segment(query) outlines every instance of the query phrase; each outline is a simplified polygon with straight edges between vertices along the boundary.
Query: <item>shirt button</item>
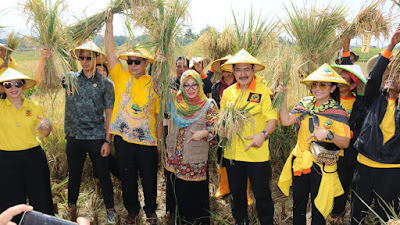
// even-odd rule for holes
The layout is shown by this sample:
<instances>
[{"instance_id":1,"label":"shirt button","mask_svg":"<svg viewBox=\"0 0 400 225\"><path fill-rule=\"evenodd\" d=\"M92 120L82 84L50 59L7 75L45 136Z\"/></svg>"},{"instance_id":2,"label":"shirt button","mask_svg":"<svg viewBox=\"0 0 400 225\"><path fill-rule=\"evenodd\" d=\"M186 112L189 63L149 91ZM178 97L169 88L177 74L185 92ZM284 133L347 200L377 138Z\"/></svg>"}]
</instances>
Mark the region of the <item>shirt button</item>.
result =
<instances>
[{"instance_id":1,"label":"shirt button","mask_svg":"<svg viewBox=\"0 0 400 225\"><path fill-rule=\"evenodd\" d=\"M18 123L15 125L18 127L21 125Z\"/></svg>"}]
</instances>

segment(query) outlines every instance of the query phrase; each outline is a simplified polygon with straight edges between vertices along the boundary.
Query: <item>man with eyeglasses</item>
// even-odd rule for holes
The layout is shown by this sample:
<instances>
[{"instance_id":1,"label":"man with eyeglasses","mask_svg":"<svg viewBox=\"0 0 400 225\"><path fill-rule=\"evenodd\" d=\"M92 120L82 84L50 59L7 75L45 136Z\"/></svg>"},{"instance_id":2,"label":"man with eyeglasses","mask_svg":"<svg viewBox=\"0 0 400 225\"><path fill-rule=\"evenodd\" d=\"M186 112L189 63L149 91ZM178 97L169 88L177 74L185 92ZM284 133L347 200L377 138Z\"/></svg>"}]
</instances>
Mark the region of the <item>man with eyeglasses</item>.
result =
<instances>
[{"instance_id":1,"label":"man with eyeglasses","mask_svg":"<svg viewBox=\"0 0 400 225\"><path fill-rule=\"evenodd\" d=\"M277 114L272 107L269 88L256 78L255 72L261 71L266 68L253 56L243 49L223 64L220 69L227 71L233 71L237 83L230 86L223 93L220 104L222 112L228 107L233 105L238 108L242 107L246 107L253 116L254 124L250 122L244 127L241 136L243 137L236 137L232 140L232 144L224 149L223 164L227 169L229 186L231 193L231 202L232 214L237 224L249 224L249 219L247 211L247 197L246 193L248 176L256 201L256 207L259 220L262 225L269 224L273 224L274 208L269 183L271 176L271 171L269 148L269 135L276 129L277 123Z\"/></svg>"},{"instance_id":2,"label":"man with eyeglasses","mask_svg":"<svg viewBox=\"0 0 400 225\"><path fill-rule=\"evenodd\" d=\"M146 214L148 223L153 224L157 223L156 207L157 185L157 176L158 156L161 145L160 140L162 133L162 128L161 124L156 127L156 123L159 111L159 97L155 91L150 75L146 71L146 67L153 62L153 58L146 49L139 46L120 55L119 59L127 61L128 66L128 70L124 70L116 54L113 33L113 16L110 12L109 18L106 24L105 39L105 45L110 73L115 85L115 101L113 114L111 119L110 132L115 135L114 139L116 151L116 155L122 186L124 205L128 213L125 224L139 224L138 217L141 207L138 197L138 173L140 173L144 195L145 206L143 208Z\"/></svg>"},{"instance_id":3,"label":"man with eyeglasses","mask_svg":"<svg viewBox=\"0 0 400 225\"><path fill-rule=\"evenodd\" d=\"M70 72L60 75L66 93L65 98L65 114L64 129L66 136L66 151L68 166L68 174L69 178L68 187L68 202L71 220L76 222L77 214L77 204L81 182L83 169L88 153L92 162L94 171L99 179L107 212L108 223L115 223L116 212L114 208L113 186L110 174L110 166L107 157L111 151L111 140L112 136L108 131L114 100L114 88L111 81L99 73L96 67L96 62L100 57L105 57L104 53L92 42L88 41L80 46L76 47L73 52L82 66L82 70L77 72ZM41 51L41 59L40 63L43 64L46 58L53 57L49 49L43 48ZM44 71L38 71L39 74Z\"/></svg>"}]
</instances>

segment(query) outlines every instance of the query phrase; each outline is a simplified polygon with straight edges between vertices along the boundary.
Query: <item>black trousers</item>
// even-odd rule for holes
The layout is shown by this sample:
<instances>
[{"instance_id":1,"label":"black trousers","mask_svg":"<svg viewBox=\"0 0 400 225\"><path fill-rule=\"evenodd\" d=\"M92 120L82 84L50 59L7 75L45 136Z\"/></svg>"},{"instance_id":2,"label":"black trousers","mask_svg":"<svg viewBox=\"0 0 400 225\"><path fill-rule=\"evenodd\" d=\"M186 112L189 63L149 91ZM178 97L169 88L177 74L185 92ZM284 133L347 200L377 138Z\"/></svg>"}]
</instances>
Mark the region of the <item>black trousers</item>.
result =
<instances>
[{"instance_id":1,"label":"black trousers","mask_svg":"<svg viewBox=\"0 0 400 225\"><path fill-rule=\"evenodd\" d=\"M231 196L231 204L232 214L237 224L249 224L249 219L247 209L247 196L246 192L247 186L247 180L249 176L251 187L253 191L256 202L256 209L261 225L273 224L274 208L269 184L271 177L271 166L269 161L263 162L254 162L232 161L232 163L228 160L224 158L223 160L223 164L227 169L228 179Z\"/></svg>"},{"instance_id":2,"label":"black trousers","mask_svg":"<svg viewBox=\"0 0 400 225\"><path fill-rule=\"evenodd\" d=\"M113 185L111 179L110 173L109 160L105 157L101 157L101 148L104 143L104 139L96 140L79 140L71 137L67 137L66 151L67 157L69 175L68 190L68 203L72 205L76 205L78 199L82 176L83 167L87 157L88 152L92 162L96 175L99 179L102 190L104 202L107 209L114 208Z\"/></svg>"},{"instance_id":3,"label":"black trousers","mask_svg":"<svg viewBox=\"0 0 400 225\"><path fill-rule=\"evenodd\" d=\"M155 213L157 206L156 202L157 194L157 177L158 155L158 151L156 146L148 146L129 143L123 140L120 136L116 135L114 138L116 155L122 186L124 205L129 214L138 214L141 208L138 196L138 172L139 172L143 189L145 206L143 208L146 214L150 214Z\"/></svg>"},{"instance_id":4,"label":"black trousers","mask_svg":"<svg viewBox=\"0 0 400 225\"><path fill-rule=\"evenodd\" d=\"M334 201L334 206L332 211L331 214L335 216L344 215L345 213L345 208L348 198L349 193L351 189L351 185L356 164L352 165L347 165L343 157L339 157L339 159L337 163L338 173L342 186L344 190L344 194L335 198Z\"/></svg>"},{"instance_id":5,"label":"black trousers","mask_svg":"<svg viewBox=\"0 0 400 225\"><path fill-rule=\"evenodd\" d=\"M173 221L174 221L174 224L204 224L202 225L210 224L209 199L209 181L208 177L203 181L187 181L177 178L176 178L175 174L168 171L166 171L167 188L166 195L167 204L166 211L169 211Z\"/></svg>"},{"instance_id":6,"label":"black trousers","mask_svg":"<svg viewBox=\"0 0 400 225\"><path fill-rule=\"evenodd\" d=\"M48 214L53 215L54 213L50 182L50 175L46 155L39 145L38 146L27 150L19 151L0 151L0 213L12 206L19 204L26 204L28 198L29 204L33 206L35 210ZM19 222L20 216L14 217L13 221L17 223Z\"/></svg>"},{"instance_id":7,"label":"black trousers","mask_svg":"<svg viewBox=\"0 0 400 225\"><path fill-rule=\"evenodd\" d=\"M307 205L309 201L309 196L311 193L312 213L312 218L311 225L325 225L326 223L325 219L319 211L314 204L314 200L317 196L322 176L319 166L314 164L311 168L311 172L308 174L303 174L300 176L293 176L292 191L293 189L293 225L305 225L306 221Z\"/></svg>"},{"instance_id":8,"label":"black trousers","mask_svg":"<svg viewBox=\"0 0 400 225\"><path fill-rule=\"evenodd\" d=\"M356 168L353 180L353 187L352 202L350 220L350 224L359 224L359 222L363 223L363 219L368 211L366 205L359 200L362 199L366 204L370 205L374 199L374 210L380 217L386 221L390 220L389 219L386 214L392 215L386 205L387 204L398 210L398 203L400 195L400 168L372 168L359 163Z\"/></svg>"}]
</instances>

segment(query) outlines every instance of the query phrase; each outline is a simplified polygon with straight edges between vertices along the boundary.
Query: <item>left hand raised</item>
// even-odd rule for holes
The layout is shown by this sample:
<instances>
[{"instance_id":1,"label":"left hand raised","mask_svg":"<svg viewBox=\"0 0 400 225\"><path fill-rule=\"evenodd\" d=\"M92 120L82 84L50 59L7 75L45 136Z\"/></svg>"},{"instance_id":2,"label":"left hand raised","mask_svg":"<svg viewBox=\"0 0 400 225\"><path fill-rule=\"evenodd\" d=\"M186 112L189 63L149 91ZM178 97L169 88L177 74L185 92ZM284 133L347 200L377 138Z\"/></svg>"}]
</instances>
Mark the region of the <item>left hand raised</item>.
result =
<instances>
[{"instance_id":1,"label":"left hand raised","mask_svg":"<svg viewBox=\"0 0 400 225\"><path fill-rule=\"evenodd\" d=\"M111 147L109 143L104 142L101 148L101 156L103 157L107 157L111 152Z\"/></svg>"},{"instance_id":2,"label":"left hand raised","mask_svg":"<svg viewBox=\"0 0 400 225\"><path fill-rule=\"evenodd\" d=\"M189 131L194 134L193 135L187 142L188 144L191 141L199 141L204 138L208 136L209 133L208 130L204 130L194 131L190 129Z\"/></svg>"},{"instance_id":3,"label":"left hand raised","mask_svg":"<svg viewBox=\"0 0 400 225\"><path fill-rule=\"evenodd\" d=\"M35 131L38 131L40 128L40 130L44 129L45 130L49 129L51 125L50 126L50 121L47 119L40 116L37 116L37 118L41 120L37 127L36 127Z\"/></svg>"},{"instance_id":4,"label":"left hand raised","mask_svg":"<svg viewBox=\"0 0 400 225\"><path fill-rule=\"evenodd\" d=\"M201 63L196 61L193 61L193 66L194 68L200 75L204 73L203 71L203 67Z\"/></svg>"},{"instance_id":5,"label":"left hand raised","mask_svg":"<svg viewBox=\"0 0 400 225\"><path fill-rule=\"evenodd\" d=\"M326 139L329 132L327 129L322 128L318 126L314 123L314 132L305 140L307 141L314 137L316 139L319 141L322 141Z\"/></svg>"},{"instance_id":6,"label":"left hand raised","mask_svg":"<svg viewBox=\"0 0 400 225\"><path fill-rule=\"evenodd\" d=\"M262 133L258 133L248 137L243 137L247 140L252 140L250 144L246 147L245 151L247 151L250 147L254 147L257 148L261 147L265 140L265 135Z\"/></svg>"}]
</instances>

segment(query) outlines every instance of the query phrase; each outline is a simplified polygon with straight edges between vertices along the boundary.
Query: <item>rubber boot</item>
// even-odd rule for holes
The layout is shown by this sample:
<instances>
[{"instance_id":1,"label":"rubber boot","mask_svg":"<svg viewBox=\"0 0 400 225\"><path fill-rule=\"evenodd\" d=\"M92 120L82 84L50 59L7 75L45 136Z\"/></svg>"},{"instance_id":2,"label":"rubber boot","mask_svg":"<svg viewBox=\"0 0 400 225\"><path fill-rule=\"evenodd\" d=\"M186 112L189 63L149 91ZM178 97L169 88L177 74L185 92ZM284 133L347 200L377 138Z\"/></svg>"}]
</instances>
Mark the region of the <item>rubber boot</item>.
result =
<instances>
[{"instance_id":1,"label":"rubber boot","mask_svg":"<svg viewBox=\"0 0 400 225\"><path fill-rule=\"evenodd\" d=\"M247 187L247 191L246 189L247 196L248 206L252 205L254 202L250 194L250 181L248 177Z\"/></svg>"},{"instance_id":2,"label":"rubber boot","mask_svg":"<svg viewBox=\"0 0 400 225\"><path fill-rule=\"evenodd\" d=\"M218 173L220 176L219 184L217 192L215 193L215 197L217 198L221 198L230 193L229 185L228 180L227 172L226 167L222 167L218 165Z\"/></svg>"}]
</instances>

